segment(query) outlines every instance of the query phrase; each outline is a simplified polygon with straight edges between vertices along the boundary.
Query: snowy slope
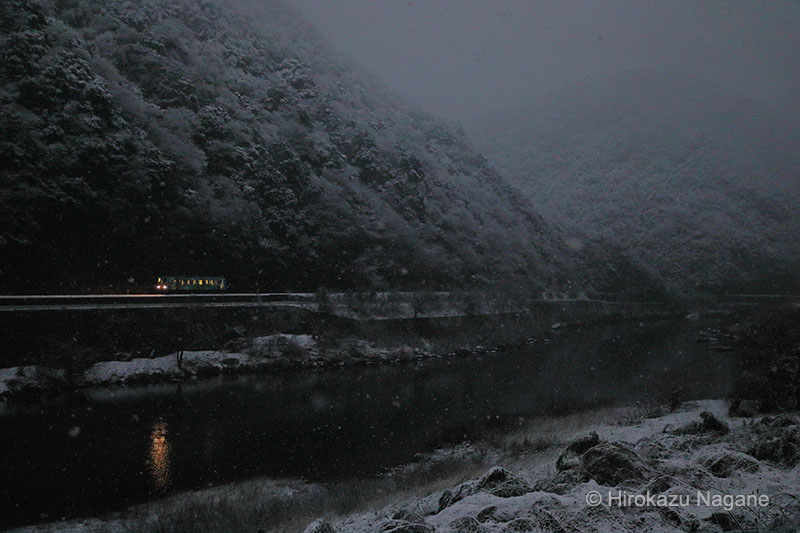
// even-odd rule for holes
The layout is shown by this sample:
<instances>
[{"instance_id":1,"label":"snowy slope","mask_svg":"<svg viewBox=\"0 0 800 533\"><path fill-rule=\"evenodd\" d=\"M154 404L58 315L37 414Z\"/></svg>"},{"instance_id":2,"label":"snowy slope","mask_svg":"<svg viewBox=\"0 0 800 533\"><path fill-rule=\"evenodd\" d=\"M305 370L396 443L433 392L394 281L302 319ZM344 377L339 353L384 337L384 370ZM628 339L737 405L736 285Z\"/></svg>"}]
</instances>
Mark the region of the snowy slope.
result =
<instances>
[{"instance_id":1,"label":"snowy slope","mask_svg":"<svg viewBox=\"0 0 800 533\"><path fill-rule=\"evenodd\" d=\"M644 70L574 86L549 99L497 116L486 117L467 127L479 147L523 189L540 212L595 238L616 243L637 262L673 286L684 289L751 290L779 291L798 282L800 212L795 208L800 197L800 130L796 109L772 109L769 104L735 96L722 87L670 72Z\"/></svg>"},{"instance_id":2,"label":"snowy slope","mask_svg":"<svg viewBox=\"0 0 800 533\"><path fill-rule=\"evenodd\" d=\"M11 290L97 287L172 272L225 274L238 288L293 289L327 287L422 286L465 286L514 276L544 287L574 275L573 253L561 244L562 238L537 215L526 200L471 149L459 128L412 110L345 59L338 57L298 15L276 1L99 1L14 0L0 5L2 60L0 64L0 221L0 289Z\"/></svg>"}]
</instances>

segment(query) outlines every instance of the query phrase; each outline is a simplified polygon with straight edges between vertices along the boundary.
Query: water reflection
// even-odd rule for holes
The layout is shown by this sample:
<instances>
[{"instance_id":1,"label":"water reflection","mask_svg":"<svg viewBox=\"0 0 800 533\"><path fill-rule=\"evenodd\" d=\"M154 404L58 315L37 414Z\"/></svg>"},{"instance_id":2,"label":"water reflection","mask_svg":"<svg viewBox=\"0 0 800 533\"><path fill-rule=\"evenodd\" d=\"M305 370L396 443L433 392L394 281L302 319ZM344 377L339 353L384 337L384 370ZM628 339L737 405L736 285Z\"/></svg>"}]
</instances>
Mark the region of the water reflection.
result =
<instances>
[{"instance_id":1,"label":"water reflection","mask_svg":"<svg viewBox=\"0 0 800 533\"><path fill-rule=\"evenodd\" d=\"M149 471L155 487L161 490L166 489L171 483L171 475L170 444L168 440L168 424L164 421L158 421L153 425L150 436Z\"/></svg>"}]
</instances>

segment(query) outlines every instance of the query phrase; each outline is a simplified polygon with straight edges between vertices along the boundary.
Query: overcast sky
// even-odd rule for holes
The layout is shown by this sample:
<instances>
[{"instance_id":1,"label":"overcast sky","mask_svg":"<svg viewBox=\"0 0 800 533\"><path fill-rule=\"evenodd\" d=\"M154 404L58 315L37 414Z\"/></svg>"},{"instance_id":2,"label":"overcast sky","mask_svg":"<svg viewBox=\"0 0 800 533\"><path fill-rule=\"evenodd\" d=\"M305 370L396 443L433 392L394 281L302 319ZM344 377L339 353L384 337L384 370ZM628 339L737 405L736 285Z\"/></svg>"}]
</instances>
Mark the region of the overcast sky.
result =
<instances>
[{"instance_id":1,"label":"overcast sky","mask_svg":"<svg viewBox=\"0 0 800 533\"><path fill-rule=\"evenodd\" d=\"M340 50L373 72L391 88L423 108L446 118L464 120L510 107L584 79L607 76L624 69L647 67L683 71L720 83L746 95L764 97L797 107L800 91L800 1L679 0L307 0L285 0L294 5Z\"/></svg>"}]
</instances>

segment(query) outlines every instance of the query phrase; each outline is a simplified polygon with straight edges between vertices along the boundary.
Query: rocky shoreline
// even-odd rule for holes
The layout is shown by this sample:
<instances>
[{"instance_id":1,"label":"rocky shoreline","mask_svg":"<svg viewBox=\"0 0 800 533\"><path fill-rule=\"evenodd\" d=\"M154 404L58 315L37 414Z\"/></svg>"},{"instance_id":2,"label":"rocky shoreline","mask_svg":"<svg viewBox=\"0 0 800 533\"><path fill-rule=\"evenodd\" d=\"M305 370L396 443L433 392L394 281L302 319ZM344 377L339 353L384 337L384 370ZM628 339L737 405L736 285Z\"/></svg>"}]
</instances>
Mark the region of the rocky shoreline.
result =
<instances>
[{"instance_id":1,"label":"rocky shoreline","mask_svg":"<svg viewBox=\"0 0 800 533\"><path fill-rule=\"evenodd\" d=\"M318 520L306 527L305 533L358 533L372 531L399 533L481 533L557 531L562 532L651 531L717 532L728 531L796 531L800 524L800 424L796 413L749 418L729 418L724 401L703 401L672 413L622 426L602 425L570 442L545 469L531 468L523 462L521 471L495 466L479 477L399 506L389 506L378 511L326 521Z\"/></svg>"}]
</instances>

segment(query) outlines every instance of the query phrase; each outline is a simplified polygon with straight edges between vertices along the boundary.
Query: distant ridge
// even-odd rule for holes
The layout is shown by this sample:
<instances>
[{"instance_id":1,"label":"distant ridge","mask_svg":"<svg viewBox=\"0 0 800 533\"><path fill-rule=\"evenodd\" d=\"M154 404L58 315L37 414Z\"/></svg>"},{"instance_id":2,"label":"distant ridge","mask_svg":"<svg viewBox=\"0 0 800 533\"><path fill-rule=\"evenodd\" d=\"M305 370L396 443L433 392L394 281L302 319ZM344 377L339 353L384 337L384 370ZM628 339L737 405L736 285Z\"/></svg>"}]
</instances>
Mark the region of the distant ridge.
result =
<instances>
[{"instance_id":1,"label":"distant ridge","mask_svg":"<svg viewBox=\"0 0 800 533\"><path fill-rule=\"evenodd\" d=\"M567 228L612 243L664 283L679 290L748 291L782 292L800 286L800 209L800 130L791 109L780 113L767 104L730 94L726 88L673 72L637 70L571 87L548 99L470 124L468 130L475 143L523 190L540 213Z\"/></svg>"}]
</instances>

